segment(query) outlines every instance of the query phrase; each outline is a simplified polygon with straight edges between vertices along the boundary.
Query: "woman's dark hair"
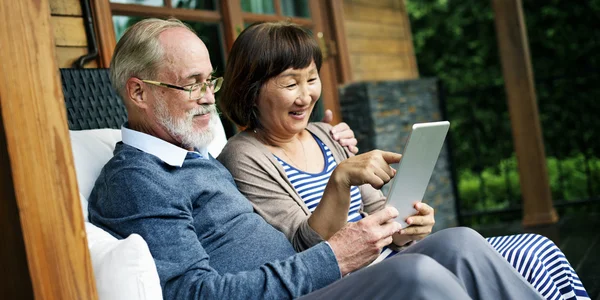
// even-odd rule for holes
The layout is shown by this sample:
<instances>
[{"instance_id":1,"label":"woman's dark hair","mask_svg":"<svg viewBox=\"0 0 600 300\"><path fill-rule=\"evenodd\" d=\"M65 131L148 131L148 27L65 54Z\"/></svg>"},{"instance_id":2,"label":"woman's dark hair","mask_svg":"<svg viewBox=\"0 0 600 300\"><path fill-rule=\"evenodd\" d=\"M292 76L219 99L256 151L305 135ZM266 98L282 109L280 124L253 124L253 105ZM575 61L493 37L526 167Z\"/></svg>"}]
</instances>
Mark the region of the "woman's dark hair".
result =
<instances>
[{"instance_id":1,"label":"woman's dark hair","mask_svg":"<svg viewBox=\"0 0 600 300\"><path fill-rule=\"evenodd\" d=\"M255 23L245 29L238 37L234 43L229 55L224 76L223 93L220 100L220 109L225 115L240 127L252 129L259 127L258 112L255 106L262 86L270 79L290 68L301 69L308 67L313 60L319 72L322 64L322 54L316 41L307 30L298 25L287 22Z\"/></svg>"}]
</instances>

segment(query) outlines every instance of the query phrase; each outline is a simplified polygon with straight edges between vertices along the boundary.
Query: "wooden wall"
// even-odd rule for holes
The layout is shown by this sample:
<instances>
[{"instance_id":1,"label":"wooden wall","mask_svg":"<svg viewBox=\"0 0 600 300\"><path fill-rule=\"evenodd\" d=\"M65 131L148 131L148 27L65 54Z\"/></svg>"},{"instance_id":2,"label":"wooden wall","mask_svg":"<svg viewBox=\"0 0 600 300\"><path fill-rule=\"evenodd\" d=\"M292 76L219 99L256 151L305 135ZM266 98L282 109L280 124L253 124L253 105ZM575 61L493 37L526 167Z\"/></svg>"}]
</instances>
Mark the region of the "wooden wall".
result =
<instances>
[{"instance_id":1,"label":"wooden wall","mask_svg":"<svg viewBox=\"0 0 600 300\"><path fill-rule=\"evenodd\" d=\"M81 5L79 0L49 0L51 16L51 25L53 30L56 49L56 53L57 63L60 68L70 68L75 61L80 57L88 53L86 33L82 13ZM92 61L85 66L88 67L97 67L97 61Z\"/></svg>"},{"instance_id":2,"label":"wooden wall","mask_svg":"<svg viewBox=\"0 0 600 300\"><path fill-rule=\"evenodd\" d=\"M391 80L414 79L419 77L412 41L409 21L403 0L343 0L345 31L351 67L352 81Z\"/></svg>"}]
</instances>

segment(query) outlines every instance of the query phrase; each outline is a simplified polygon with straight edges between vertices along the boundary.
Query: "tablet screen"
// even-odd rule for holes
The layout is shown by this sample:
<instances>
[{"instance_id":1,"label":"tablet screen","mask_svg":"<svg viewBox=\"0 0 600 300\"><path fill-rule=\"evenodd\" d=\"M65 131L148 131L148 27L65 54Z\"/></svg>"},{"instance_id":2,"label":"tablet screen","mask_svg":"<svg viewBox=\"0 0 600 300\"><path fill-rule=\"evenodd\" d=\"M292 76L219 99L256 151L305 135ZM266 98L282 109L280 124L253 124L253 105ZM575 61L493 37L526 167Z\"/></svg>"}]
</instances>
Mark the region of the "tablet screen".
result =
<instances>
[{"instance_id":1,"label":"tablet screen","mask_svg":"<svg viewBox=\"0 0 600 300\"><path fill-rule=\"evenodd\" d=\"M414 124L405 148L395 176L392 181L388 197L387 198L387 204L394 206L400 213L396 221L403 225L403 229L409 225L404 221L407 217L413 215L417 212L414 208L414 204L421 201L425 193L450 125L449 121L442 121L440 122L420 123Z\"/></svg>"}]
</instances>

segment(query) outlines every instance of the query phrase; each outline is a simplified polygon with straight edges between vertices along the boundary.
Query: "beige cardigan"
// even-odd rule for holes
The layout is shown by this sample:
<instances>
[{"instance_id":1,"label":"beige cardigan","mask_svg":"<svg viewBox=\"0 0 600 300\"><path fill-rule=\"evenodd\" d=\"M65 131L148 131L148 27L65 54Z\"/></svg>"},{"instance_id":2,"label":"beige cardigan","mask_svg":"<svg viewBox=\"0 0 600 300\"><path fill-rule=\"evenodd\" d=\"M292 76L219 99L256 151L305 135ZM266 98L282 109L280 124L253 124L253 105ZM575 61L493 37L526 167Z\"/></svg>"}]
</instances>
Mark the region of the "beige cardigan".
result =
<instances>
[{"instance_id":1,"label":"beige cardigan","mask_svg":"<svg viewBox=\"0 0 600 300\"><path fill-rule=\"evenodd\" d=\"M288 179L283 168L276 160L271 152L262 143L246 132L241 132L230 139L217 159L231 172L240 191L251 201L256 212L260 214L266 221L285 234L297 251L302 251L324 240L307 224L310 212ZM330 133L331 125L323 123L312 123L308 125L307 130L319 138L332 152L334 158L338 164L352 154L332 139ZM366 184L359 187L363 202L360 211L363 215L380 210L385 206L385 198L382 193Z\"/></svg>"}]
</instances>

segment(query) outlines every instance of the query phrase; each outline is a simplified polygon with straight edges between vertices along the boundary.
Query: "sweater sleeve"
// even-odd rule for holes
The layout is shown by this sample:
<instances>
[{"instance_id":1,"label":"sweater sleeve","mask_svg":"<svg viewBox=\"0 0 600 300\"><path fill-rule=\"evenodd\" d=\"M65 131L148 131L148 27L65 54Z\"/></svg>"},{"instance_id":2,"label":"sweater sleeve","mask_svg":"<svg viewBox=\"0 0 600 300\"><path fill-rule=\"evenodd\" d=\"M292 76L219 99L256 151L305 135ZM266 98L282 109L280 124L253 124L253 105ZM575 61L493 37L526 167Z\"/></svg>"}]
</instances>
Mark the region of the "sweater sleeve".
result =
<instances>
[{"instance_id":1,"label":"sweater sleeve","mask_svg":"<svg viewBox=\"0 0 600 300\"><path fill-rule=\"evenodd\" d=\"M131 168L126 171L120 171L108 178L101 175L90 198L90 220L118 237L125 237L133 233L138 233L145 239L155 260L165 299L272 299L295 298L325 286L339 278L339 270L336 271L335 257L330 247L323 243L281 261L270 262L256 269L232 274L220 274L210 266L207 252L199 240L193 223L192 210L189 204L173 195L173 189L158 180L145 170L138 168Z\"/></svg>"},{"instance_id":2,"label":"sweater sleeve","mask_svg":"<svg viewBox=\"0 0 600 300\"><path fill-rule=\"evenodd\" d=\"M295 192L282 176L274 165L269 161L261 150L247 138L233 137L228 143L217 159L230 171L240 192L250 200L256 212L262 216L267 222L286 235L297 252L303 251L323 241L322 237L308 225L309 215L292 196Z\"/></svg>"}]
</instances>

